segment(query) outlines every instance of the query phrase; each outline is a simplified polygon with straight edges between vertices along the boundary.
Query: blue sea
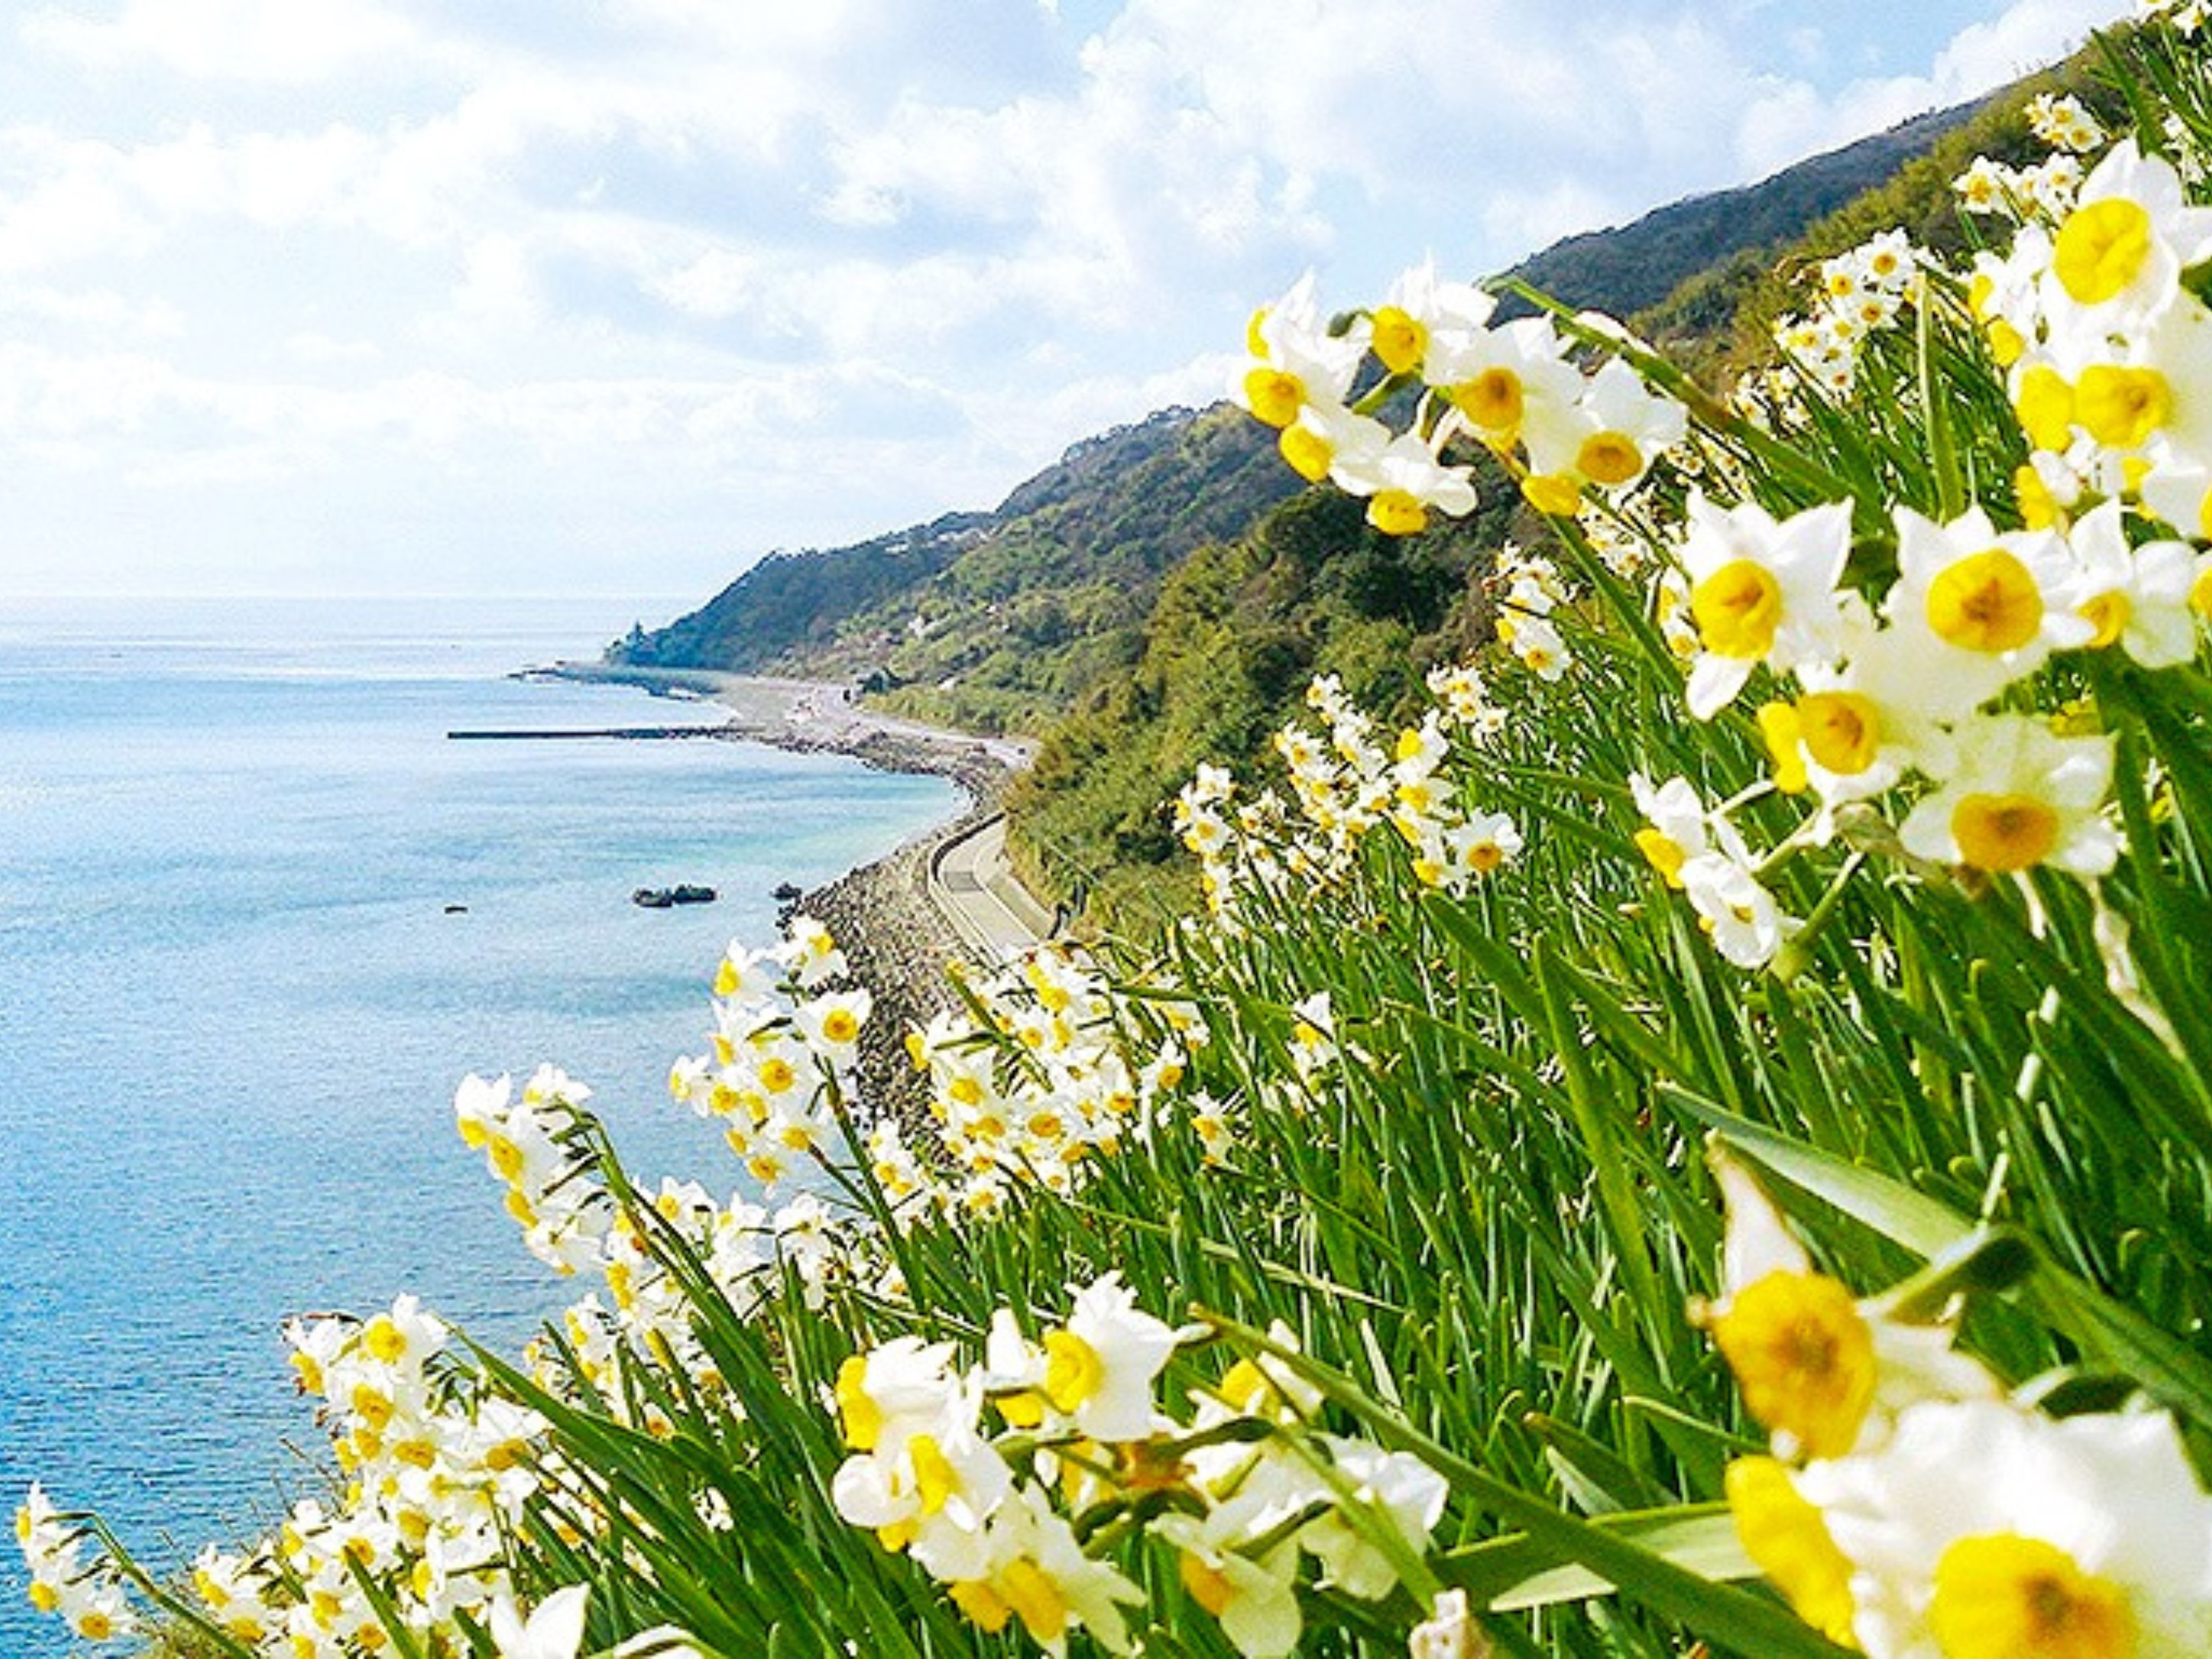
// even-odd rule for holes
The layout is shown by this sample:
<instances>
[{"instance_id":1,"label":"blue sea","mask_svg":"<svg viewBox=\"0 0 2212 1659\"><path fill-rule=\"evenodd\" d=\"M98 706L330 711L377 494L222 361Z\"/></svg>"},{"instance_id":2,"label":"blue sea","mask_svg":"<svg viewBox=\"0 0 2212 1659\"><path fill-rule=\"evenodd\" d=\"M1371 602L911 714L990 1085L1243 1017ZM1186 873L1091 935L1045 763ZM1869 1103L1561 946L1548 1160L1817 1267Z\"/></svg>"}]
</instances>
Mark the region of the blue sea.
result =
<instances>
[{"instance_id":1,"label":"blue sea","mask_svg":"<svg viewBox=\"0 0 2212 1659\"><path fill-rule=\"evenodd\" d=\"M450 1102L459 1078L557 1063L592 1086L627 1164L640 1175L693 1174L724 1193L747 1184L720 1140L666 1099L670 1060L704 1047L712 969L729 939L771 940L778 884L816 884L950 816L957 800L945 781L873 773L850 761L713 740L449 741L448 731L713 724L716 710L617 688L513 679L516 668L593 654L634 619L635 606L605 600L0 601L0 1516L35 1478L64 1506L97 1508L152 1561L172 1565L208 1539L239 1541L313 1486L320 1439L290 1386L278 1329L295 1313L376 1308L404 1291L509 1351L572 1295L524 1251L492 1179L453 1133ZM45 1659L70 1650L63 1628L31 1613L13 1546L0 1556L0 1656ZM720 902L658 912L631 904L632 889L682 882L717 887Z\"/></svg>"}]
</instances>

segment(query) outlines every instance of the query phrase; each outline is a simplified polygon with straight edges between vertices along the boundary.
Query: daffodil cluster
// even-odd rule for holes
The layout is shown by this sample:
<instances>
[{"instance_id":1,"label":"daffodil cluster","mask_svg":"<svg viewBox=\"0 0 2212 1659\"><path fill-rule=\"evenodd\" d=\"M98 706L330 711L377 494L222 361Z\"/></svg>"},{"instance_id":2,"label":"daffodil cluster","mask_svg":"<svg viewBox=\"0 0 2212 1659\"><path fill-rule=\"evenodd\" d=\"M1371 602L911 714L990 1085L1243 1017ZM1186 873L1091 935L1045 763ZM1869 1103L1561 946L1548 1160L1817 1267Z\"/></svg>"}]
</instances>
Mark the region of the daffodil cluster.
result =
<instances>
[{"instance_id":1,"label":"daffodil cluster","mask_svg":"<svg viewBox=\"0 0 2212 1659\"><path fill-rule=\"evenodd\" d=\"M1203 765L1175 802L1177 836L1200 860L1200 884L1214 917L1231 926L1248 901L1261 895L1278 899L1343 880L1370 831L1386 825L1404 840L1422 885L1458 894L1505 866L1522 849L1522 836L1511 817L1465 800L1467 755L1494 737L1504 721L1477 670L1463 665L1438 669L1429 679L1434 705L1385 747L1372 717L1351 701L1335 676L1322 676L1310 685L1305 700L1324 729L1293 722L1278 733L1274 745L1287 770L1291 802L1270 790L1238 804L1235 779L1224 769ZM1553 599L1532 564L1515 590L1529 610L1526 630L1544 629Z\"/></svg>"},{"instance_id":2,"label":"daffodil cluster","mask_svg":"<svg viewBox=\"0 0 2212 1659\"><path fill-rule=\"evenodd\" d=\"M1858 246L1821 261L1816 273L1816 302L1807 314L1784 317L1774 325L1773 338L1796 374L1836 399L1848 396L1856 384L1859 354L1869 336L1893 325L1907 306L1915 276L1926 258L1900 229L1883 232ZM1761 383L1771 390L1783 378L1770 375Z\"/></svg>"},{"instance_id":3,"label":"daffodil cluster","mask_svg":"<svg viewBox=\"0 0 2212 1659\"><path fill-rule=\"evenodd\" d=\"M1072 1291L1067 1320L1031 1340L1009 1308L994 1316L981 1364L957 1366L953 1345L902 1338L847 1359L836 1379L835 1406L848 1455L831 1486L838 1513L923 1567L973 1621L994 1632L1015 1624L1055 1655L1077 1627L1112 1653L1131 1652L1130 1613L1147 1595L1102 1545L1140 1534L1171 1553L1182 1587L1246 1659L1280 1659L1295 1650L1304 1626L1297 1594L1309 1562L1317 1585L1371 1601L1398 1586L1391 1546L1421 1552L1447 1498L1444 1481L1413 1458L1320 1431L1321 1399L1274 1358L1245 1359L1194 1396L1188 1422L1170 1418L1156 1402L1158 1379L1180 1346L1210 1335L1205 1326L1176 1329L1138 1307L1130 1290L1113 1273Z\"/></svg>"},{"instance_id":4,"label":"daffodil cluster","mask_svg":"<svg viewBox=\"0 0 2212 1659\"><path fill-rule=\"evenodd\" d=\"M2115 747L2091 708L2054 723L2045 665L2110 653L2154 671L2192 660L2212 582L2195 542L2212 538L2212 310L2183 276L2212 258L2212 210L2191 206L2172 167L2123 141L2006 254L1981 257L1968 297L2005 369L2021 428L2036 454L2000 511L1971 503L1942 514L1843 499L1777 515L1724 469L1708 471L1671 522L1637 507L1661 555L1654 611L1663 637L1688 669L1686 706L1698 720L1713 720L1756 681L1773 791L1811 799L1815 811L1781 846L1755 853L1723 809L1708 809L1681 781L1636 786L1644 848L1732 962L1754 968L1772 960L1791 930L1763 877L1777 857L1838 836L1996 878L2048 867L2093 880L2114 867L2122 842L2106 808ZM1425 881L1456 890L1518 846L1503 819L1456 809L1443 720L1433 715L1387 757L1328 681L1313 696L1327 732L1291 729L1279 740L1303 826L1270 796L1233 811L1226 778L1207 770L1182 795L1176 822L1219 912L1241 891L1333 879L1369 827L1389 819L1407 833ZM1893 319L1923 256L1892 233L1820 267L1826 302L1857 309L1848 328L1828 328L1797 372L1832 386L1850 374L1847 341ZM1565 591L1547 562L1515 550L1500 556L1500 641L1542 678L1561 672L1566 644L1553 619ZM1478 309L1423 269L1365 319L1370 342L1410 318L1421 352L1384 359L1390 374L1431 374ZM2105 140L2079 103L2051 97L2035 106L2034 122L2069 157ZM1555 514L1573 511L1579 495L1550 491L1532 438L1529 500ZM1583 514L1608 543L1634 538L1626 514ZM1866 544L1893 549L1893 574L1854 552ZM1296 304L1273 330L1265 341L1295 335ZM1432 390L1423 408L1461 406ZM1634 372L1616 357L1597 376Z\"/></svg>"},{"instance_id":5,"label":"daffodil cluster","mask_svg":"<svg viewBox=\"0 0 2212 1659\"><path fill-rule=\"evenodd\" d=\"M928 1081L931 1113L943 1159L923 1162L872 1146L879 1179L896 1180L941 1214L959 1219L996 1213L1015 1192L1034 1188L1064 1195L1078 1188L1092 1164L1149 1133L1184 1082L1191 1051L1206 1040L1194 1009L1163 982L1144 987L1141 999L1121 992L1084 951L1066 945L1046 944L1024 953L994 974L965 977L966 1009L943 1013L907 1036L908 1057Z\"/></svg>"},{"instance_id":6,"label":"daffodil cluster","mask_svg":"<svg viewBox=\"0 0 2212 1659\"><path fill-rule=\"evenodd\" d=\"M775 952L756 953L734 942L719 967L714 987L714 1025L709 1054L679 1060L671 1075L672 1093L698 1112L722 1122L730 1146L770 1196L802 1161L818 1165L841 1133L836 1113L853 1098L852 1076L860 1035L872 1009L866 990L834 986L847 970L843 954L821 924L800 916L789 924L784 943Z\"/></svg>"},{"instance_id":7,"label":"daffodil cluster","mask_svg":"<svg viewBox=\"0 0 2212 1659\"><path fill-rule=\"evenodd\" d=\"M2171 1417L2148 1407L2052 1419L2013 1395L1981 1364L1954 1350L1947 1327L1906 1321L1881 1299L1862 1300L1814 1267L1747 1174L1726 1161L1718 1169L1729 1207L1724 1297L1698 1312L1737 1377L1747 1411L1773 1435L1773 1455L1740 1459L1727 1472L1727 1494L1745 1550L1809 1625L1872 1659L2008 1659L2044 1655L2098 1659L2212 1650L2212 1501L2199 1486Z\"/></svg>"},{"instance_id":8,"label":"daffodil cluster","mask_svg":"<svg viewBox=\"0 0 2212 1659\"><path fill-rule=\"evenodd\" d=\"M447 1328L409 1296L365 1321L338 1316L292 1321L284 1334L300 1389L316 1401L342 1480L333 1503L313 1498L295 1503L276 1533L242 1551L205 1547L192 1561L189 1587L205 1626L246 1650L276 1659L346 1659L393 1651L401 1636L424 1654L456 1655L472 1650L467 1632L518 1623L505 1540L557 1462L543 1444L546 1424L535 1413L478 1388L444 1362ZM145 1629L147 1621L127 1603L114 1563L104 1557L88 1571L76 1563L78 1536L35 1486L18 1517L18 1537L33 1571L33 1602L63 1617L84 1640L104 1640ZM576 1618L547 1620L569 1633L557 1659L574 1654L580 1626L580 1598L571 1595Z\"/></svg>"},{"instance_id":9,"label":"daffodil cluster","mask_svg":"<svg viewBox=\"0 0 2212 1659\"><path fill-rule=\"evenodd\" d=\"M1577 361L1572 343L1541 316L1493 324L1494 299L1472 285L1441 280L1429 264L1402 275L1379 306L1339 320L1322 318L1310 276L1253 317L1246 336L1249 359L1233 390L1244 407L1278 431L1285 460L1310 482L1328 481L1367 501L1368 523L1388 535L1418 533L1436 513L1464 516L1477 502L1469 465L1449 459L1457 442L1487 447L1518 477L1524 495L1546 513L1571 514L1588 491L1608 497L1635 486L1686 428L1681 405L1650 392L1626 362L1610 356L1588 372ZM1405 403L1413 409L1409 424L1395 432L1379 416Z\"/></svg>"},{"instance_id":10,"label":"daffodil cluster","mask_svg":"<svg viewBox=\"0 0 2212 1659\"><path fill-rule=\"evenodd\" d=\"M2192 205L2172 163L2141 151L2131 137L2113 147L2083 183L2076 205L2049 232L2025 230L2005 257L1984 256L1975 268L1974 304L2007 370L2019 422L2036 453L2033 476L2022 479L2024 512L2032 523L2064 520L2110 500L2190 538L2212 538L2212 311L2183 276L2212 256L2212 209Z\"/></svg>"},{"instance_id":11,"label":"daffodil cluster","mask_svg":"<svg viewBox=\"0 0 2212 1659\"><path fill-rule=\"evenodd\" d=\"M80 1522L57 1510L41 1487L34 1482L15 1515L16 1540L29 1576L28 1597L35 1609L58 1617L82 1641L102 1642L131 1634L139 1629L139 1621L112 1565L100 1556L88 1563L81 1559L87 1532Z\"/></svg>"}]
</instances>

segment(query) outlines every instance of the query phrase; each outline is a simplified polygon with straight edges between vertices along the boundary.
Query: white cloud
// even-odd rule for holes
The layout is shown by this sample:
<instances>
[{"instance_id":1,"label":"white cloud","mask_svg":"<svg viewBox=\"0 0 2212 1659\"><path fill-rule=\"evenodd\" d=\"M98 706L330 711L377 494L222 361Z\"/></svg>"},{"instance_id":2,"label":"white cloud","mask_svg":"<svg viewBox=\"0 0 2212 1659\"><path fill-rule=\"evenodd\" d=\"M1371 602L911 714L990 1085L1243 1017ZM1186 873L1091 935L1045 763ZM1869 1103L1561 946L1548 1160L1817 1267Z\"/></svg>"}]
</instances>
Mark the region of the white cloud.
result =
<instances>
[{"instance_id":1,"label":"white cloud","mask_svg":"<svg viewBox=\"0 0 2212 1659\"><path fill-rule=\"evenodd\" d=\"M27 42L104 70L145 58L191 78L305 85L321 82L367 59L394 58L420 46L420 37L406 20L371 0L131 0L113 21L100 21L68 9L40 9L26 17L21 30Z\"/></svg>"},{"instance_id":2,"label":"white cloud","mask_svg":"<svg viewBox=\"0 0 2212 1659\"><path fill-rule=\"evenodd\" d=\"M1735 152L1747 177L1762 176L1808 155L1883 130L1916 115L1965 103L2060 58L2084 41L2091 31L2131 9L2124 0L2016 0L1996 15L1965 25L1951 37L1923 74L1863 77L1825 92L1801 78L1770 82L1767 90L1742 113Z\"/></svg>"},{"instance_id":3,"label":"white cloud","mask_svg":"<svg viewBox=\"0 0 2212 1659\"><path fill-rule=\"evenodd\" d=\"M1167 402L1210 401L1252 303L1318 264L1334 301L1353 303L1424 252L1469 274L1500 268L1548 240L1752 176L2038 62L2124 0L1879 0L1900 12L1951 9L1960 26L1852 79L1851 16L1807 0L1597 0L1571 11L1528 0L1115 0L976 6L972 0L617 0L605 6L486 9L459 0L73 0L21 11L0 84L0 468L27 474L77 564L143 556L112 525L143 495L179 537L208 547L274 538L336 502L409 501L419 544L465 560L469 526L532 521L545 561L585 560L626 514L625 544L720 524L722 547L825 542L989 500L1074 439ZM378 536L372 512L348 530L349 546Z\"/></svg>"}]
</instances>

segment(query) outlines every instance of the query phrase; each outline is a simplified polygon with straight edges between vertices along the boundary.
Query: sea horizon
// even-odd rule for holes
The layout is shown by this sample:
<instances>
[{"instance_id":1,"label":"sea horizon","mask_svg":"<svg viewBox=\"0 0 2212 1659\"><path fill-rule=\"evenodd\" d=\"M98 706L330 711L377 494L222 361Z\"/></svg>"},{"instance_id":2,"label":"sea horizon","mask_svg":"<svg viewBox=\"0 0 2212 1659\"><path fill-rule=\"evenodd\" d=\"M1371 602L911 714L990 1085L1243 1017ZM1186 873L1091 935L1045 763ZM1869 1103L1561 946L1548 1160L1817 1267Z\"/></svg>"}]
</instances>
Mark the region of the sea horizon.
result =
<instances>
[{"instance_id":1,"label":"sea horizon","mask_svg":"<svg viewBox=\"0 0 2212 1659\"><path fill-rule=\"evenodd\" d=\"M0 1320L0 1486L11 1509L33 1480L64 1506L97 1509L154 1562L173 1568L206 1540L237 1542L313 1486L318 1432L291 1389L278 1334L285 1316L333 1308L369 1310L406 1291L507 1351L571 1294L524 1251L490 1178L452 1131L451 1097L461 1078L558 1064L596 1090L617 1146L644 1179L690 1176L725 1194L751 1185L714 1133L667 1101L669 1062L704 1046L713 967L732 938L769 943L782 884L813 888L955 814L961 797L944 779L873 772L853 760L716 740L451 743L449 730L716 725L717 713L625 687L514 677L557 659L590 659L638 617L635 602L590 599L131 598L0 599L0 1174L15 1200L0 1226L12 1286ZM0 1650L30 1659L68 1652L67 1632L31 1613L13 1552L0 1577ZM629 902L637 886L713 885L717 902L653 912Z\"/></svg>"}]
</instances>

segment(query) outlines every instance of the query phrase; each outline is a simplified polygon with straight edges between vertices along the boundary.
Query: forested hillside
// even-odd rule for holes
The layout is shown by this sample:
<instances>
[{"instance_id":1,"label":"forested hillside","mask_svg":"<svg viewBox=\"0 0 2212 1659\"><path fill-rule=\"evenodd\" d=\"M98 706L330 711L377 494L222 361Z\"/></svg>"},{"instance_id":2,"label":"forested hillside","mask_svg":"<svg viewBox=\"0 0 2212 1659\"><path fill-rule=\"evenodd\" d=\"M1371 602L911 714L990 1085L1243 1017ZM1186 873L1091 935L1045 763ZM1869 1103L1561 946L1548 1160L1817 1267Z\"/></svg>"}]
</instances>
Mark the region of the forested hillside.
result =
<instances>
[{"instance_id":1,"label":"forested hillside","mask_svg":"<svg viewBox=\"0 0 2212 1659\"><path fill-rule=\"evenodd\" d=\"M743 574L708 605L656 632L635 635L609 653L617 664L780 672L856 682L896 708L978 731L1042 730L1102 674L1133 661L1160 576L1197 546L1240 534L1299 484L1280 465L1267 434L1227 405L1202 411L1174 408L1079 442L991 512L957 514L853 547L775 556Z\"/></svg>"}]
</instances>

